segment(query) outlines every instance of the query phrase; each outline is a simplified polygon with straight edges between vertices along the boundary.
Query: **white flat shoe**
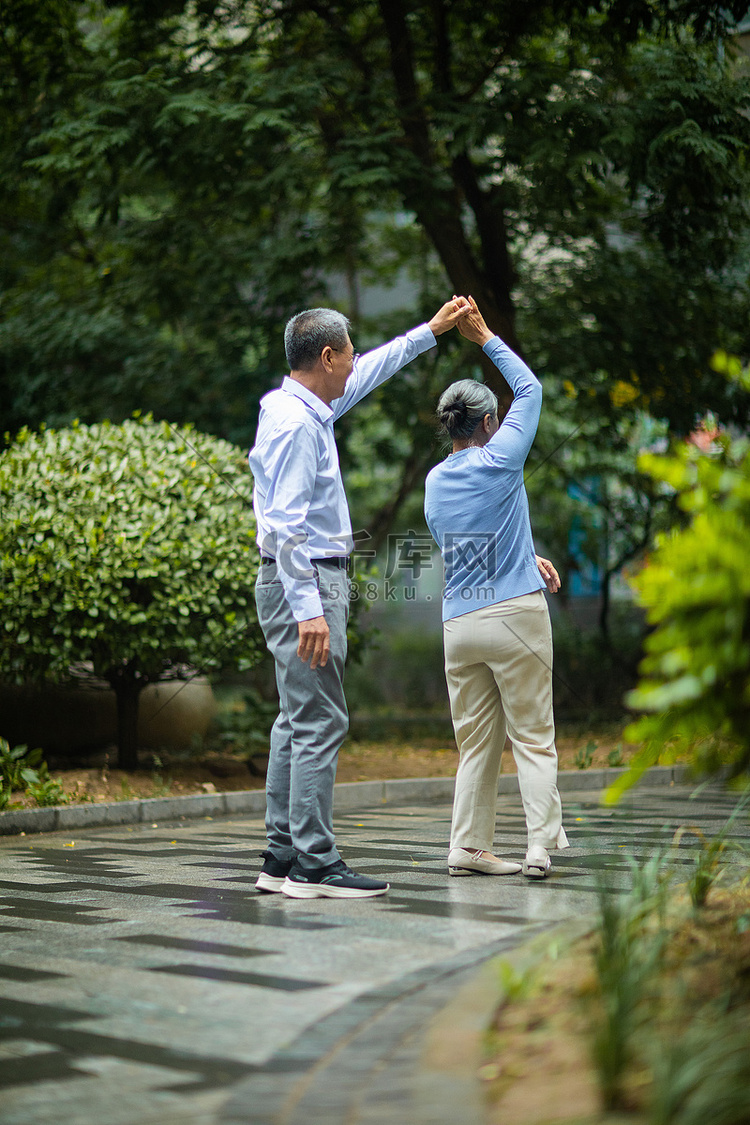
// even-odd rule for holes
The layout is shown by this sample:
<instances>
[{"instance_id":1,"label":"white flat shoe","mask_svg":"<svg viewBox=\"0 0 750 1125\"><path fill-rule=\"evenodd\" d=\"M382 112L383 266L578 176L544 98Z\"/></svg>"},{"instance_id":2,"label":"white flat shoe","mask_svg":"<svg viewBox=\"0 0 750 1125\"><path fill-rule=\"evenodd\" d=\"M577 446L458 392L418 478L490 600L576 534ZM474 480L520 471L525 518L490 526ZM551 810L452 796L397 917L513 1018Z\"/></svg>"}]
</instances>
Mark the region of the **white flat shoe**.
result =
<instances>
[{"instance_id":1,"label":"white flat shoe","mask_svg":"<svg viewBox=\"0 0 750 1125\"><path fill-rule=\"evenodd\" d=\"M481 849L474 851L462 848L453 848L449 851L448 860L448 867L450 876L469 876L475 874L495 875L516 874L522 870L521 864L514 862L496 859L488 859L483 857Z\"/></svg>"},{"instance_id":2,"label":"white flat shoe","mask_svg":"<svg viewBox=\"0 0 750 1125\"><path fill-rule=\"evenodd\" d=\"M522 866L523 875L532 878L544 878L550 873L552 865L550 857L546 849L539 845L534 845L528 849Z\"/></svg>"}]
</instances>

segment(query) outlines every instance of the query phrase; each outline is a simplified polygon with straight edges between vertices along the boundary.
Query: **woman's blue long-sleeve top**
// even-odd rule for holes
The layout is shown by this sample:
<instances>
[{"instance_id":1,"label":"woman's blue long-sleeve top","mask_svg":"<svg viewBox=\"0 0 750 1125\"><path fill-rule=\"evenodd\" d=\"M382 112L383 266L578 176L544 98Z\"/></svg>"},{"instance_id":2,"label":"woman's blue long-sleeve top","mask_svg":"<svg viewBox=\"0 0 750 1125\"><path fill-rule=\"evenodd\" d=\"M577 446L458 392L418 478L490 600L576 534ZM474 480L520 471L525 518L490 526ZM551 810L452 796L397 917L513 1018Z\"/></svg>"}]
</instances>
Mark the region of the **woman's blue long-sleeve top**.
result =
<instances>
[{"instance_id":1,"label":"woman's blue long-sleeve top","mask_svg":"<svg viewBox=\"0 0 750 1125\"><path fill-rule=\"evenodd\" d=\"M441 551L445 570L445 586L443 596L443 620L449 620L488 605L545 588L536 561L522 471L537 430L542 398L542 386L526 364L496 336L482 348L504 375L514 394L514 401L498 430L484 447L469 447L450 455L427 475L425 491L425 515L430 530Z\"/></svg>"}]
</instances>

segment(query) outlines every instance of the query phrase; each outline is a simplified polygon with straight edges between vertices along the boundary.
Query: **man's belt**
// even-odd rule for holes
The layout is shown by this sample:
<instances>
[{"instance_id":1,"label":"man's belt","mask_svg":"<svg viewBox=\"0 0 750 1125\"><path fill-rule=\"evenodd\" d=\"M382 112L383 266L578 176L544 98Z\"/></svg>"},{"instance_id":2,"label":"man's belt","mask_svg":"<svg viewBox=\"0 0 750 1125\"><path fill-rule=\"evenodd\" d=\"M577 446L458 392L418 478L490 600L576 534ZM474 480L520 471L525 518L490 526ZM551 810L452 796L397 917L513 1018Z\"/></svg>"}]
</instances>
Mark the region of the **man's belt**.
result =
<instances>
[{"instance_id":1,"label":"man's belt","mask_svg":"<svg viewBox=\"0 0 750 1125\"><path fill-rule=\"evenodd\" d=\"M344 569L348 568L349 560L349 556L329 556L331 557L311 558L310 562L315 565L324 564L333 566ZM269 556L261 556L260 561L261 565L276 564L276 559Z\"/></svg>"}]
</instances>

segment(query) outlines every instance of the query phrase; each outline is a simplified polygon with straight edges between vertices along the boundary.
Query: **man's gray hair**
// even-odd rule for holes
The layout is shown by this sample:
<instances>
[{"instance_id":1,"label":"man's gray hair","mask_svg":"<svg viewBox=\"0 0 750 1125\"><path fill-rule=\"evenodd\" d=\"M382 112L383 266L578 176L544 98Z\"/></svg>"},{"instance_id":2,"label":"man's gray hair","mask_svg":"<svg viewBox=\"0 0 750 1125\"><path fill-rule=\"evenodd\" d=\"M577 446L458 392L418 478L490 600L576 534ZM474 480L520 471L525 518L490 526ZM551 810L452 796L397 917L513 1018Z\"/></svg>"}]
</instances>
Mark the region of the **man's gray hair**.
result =
<instances>
[{"instance_id":1,"label":"man's gray hair","mask_svg":"<svg viewBox=\"0 0 750 1125\"><path fill-rule=\"evenodd\" d=\"M341 352L345 350L349 341L350 321L342 314L330 308L313 308L298 313L289 320L285 328L284 341L287 361L291 370L308 370L314 367L318 360L324 347L329 346L335 351Z\"/></svg>"},{"instance_id":2,"label":"man's gray hair","mask_svg":"<svg viewBox=\"0 0 750 1125\"><path fill-rule=\"evenodd\" d=\"M498 400L494 393L485 385L470 379L464 379L453 383L444 391L439 400L437 410L437 417L451 439L458 440L469 438L486 414L497 416L498 410Z\"/></svg>"}]
</instances>

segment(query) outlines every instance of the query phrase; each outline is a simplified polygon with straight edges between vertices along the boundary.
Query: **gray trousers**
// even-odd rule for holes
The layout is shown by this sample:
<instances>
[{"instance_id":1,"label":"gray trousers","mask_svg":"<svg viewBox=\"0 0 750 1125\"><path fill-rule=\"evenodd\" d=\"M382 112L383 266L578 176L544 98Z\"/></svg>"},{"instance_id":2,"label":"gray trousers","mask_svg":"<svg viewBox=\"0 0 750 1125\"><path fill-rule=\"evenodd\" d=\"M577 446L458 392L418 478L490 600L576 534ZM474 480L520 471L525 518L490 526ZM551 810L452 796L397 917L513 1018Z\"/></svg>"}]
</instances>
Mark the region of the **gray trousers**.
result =
<instances>
[{"instance_id":1,"label":"gray trousers","mask_svg":"<svg viewBox=\"0 0 750 1125\"><path fill-rule=\"evenodd\" d=\"M266 785L266 828L270 851L281 861L297 858L303 867L327 866L340 858L335 845L332 823L334 782L339 748L348 730L348 713L343 689L344 669L347 650L346 630L349 610L349 577L344 569L325 564L315 564L324 614L330 630L330 652L326 667L313 669L297 656L299 629L285 596L275 563L261 565L255 589L258 617L268 648L274 657L280 709L271 733L269 763Z\"/></svg>"}]
</instances>

